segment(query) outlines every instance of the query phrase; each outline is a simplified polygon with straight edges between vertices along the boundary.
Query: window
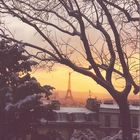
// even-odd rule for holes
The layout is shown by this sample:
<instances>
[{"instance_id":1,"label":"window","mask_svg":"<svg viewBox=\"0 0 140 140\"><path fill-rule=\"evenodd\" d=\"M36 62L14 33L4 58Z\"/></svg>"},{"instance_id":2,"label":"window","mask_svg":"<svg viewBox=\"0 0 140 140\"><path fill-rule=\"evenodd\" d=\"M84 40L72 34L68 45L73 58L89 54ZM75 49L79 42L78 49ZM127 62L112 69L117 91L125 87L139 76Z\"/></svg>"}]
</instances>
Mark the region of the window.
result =
<instances>
[{"instance_id":1,"label":"window","mask_svg":"<svg viewBox=\"0 0 140 140\"><path fill-rule=\"evenodd\" d=\"M111 117L109 115L105 115L105 127L110 127L111 125Z\"/></svg>"},{"instance_id":2,"label":"window","mask_svg":"<svg viewBox=\"0 0 140 140\"><path fill-rule=\"evenodd\" d=\"M67 114L67 120L70 121L74 121L75 119L75 117L73 113L69 113L71 114Z\"/></svg>"},{"instance_id":3,"label":"window","mask_svg":"<svg viewBox=\"0 0 140 140\"><path fill-rule=\"evenodd\" d=\"M81 121L82 120L83 122L84 118L84 114L82 113L74 113L74 116L77 121Z\"/></svg>"},{"instance_id":4,"label":"window","mask_svg":"<svg viewBox=\"0 0 140 140\"><path fill-rule=\"evenodd\" d=\"M118 119L118 126L121 127L122 125L121 116L119 114Z\"/></svg>"},{"instance_id":5,"label":"window","mask_svg":"<svg viewBox=\"0 0 140 140\"><path fill-rule=\"evenodd\" d=\"M132 128L138 128L138 116L132 116Z\"/></svg>"},{"instance_id":6,"label":"window","mask_svg":"<svg viewBox=\"0 0 140 140\"><path fill-rule=\"evenodd\" d=\"M58 113L57 116L57 120L60 121L66 121L67 117L66 119L66 114L64 113Z\"/></svg>"},{"instance_id":7,"label":"window","mask_svg":"<svg viewBox=\"0 0 140 140\"><path fill-rule=\"evenodd\" d=\"M89 121L93 121L95 117L94 114L90 113L88 114L86 114L86 120Z\"/></svg>"}]
</instances>

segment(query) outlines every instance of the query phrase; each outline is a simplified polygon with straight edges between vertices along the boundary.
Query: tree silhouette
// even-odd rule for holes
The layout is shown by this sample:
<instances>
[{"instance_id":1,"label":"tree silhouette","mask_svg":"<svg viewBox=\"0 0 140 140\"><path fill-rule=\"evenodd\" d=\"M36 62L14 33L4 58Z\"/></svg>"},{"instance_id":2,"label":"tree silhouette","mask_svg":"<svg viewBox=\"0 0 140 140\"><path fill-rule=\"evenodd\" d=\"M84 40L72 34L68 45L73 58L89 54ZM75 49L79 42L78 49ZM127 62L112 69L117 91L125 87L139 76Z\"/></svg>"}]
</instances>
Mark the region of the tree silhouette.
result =
<instances>
[{"instance_id":1,"label":"tree silhouette","mask_svg":"<svg viewBox=\"0 0 140 140\"><path fill-rule=\"evenodd\" d=\"M52 95L51 94L51 90L54 89L50 86L44 85L46 86L41 86L37 80L33 77L30 76L29 72L30 72L32 68L30 68L38 63L29 59L31 58L27 55L23 45L20 45L11 41L2 39L1 41L0 39L0 126L1 124L0 133L0 139L3 140L9 140L15 137L18 138L18 137L25 138L26 134L31 133L31 123L36 122L38 118L39 120L40 115L43 115L40 111L42 103L41 103L40 99L42 95L40 94L45 92L46 96Z\"/></svg>"},{"instance_id":2,"label":"tree silhouette","mask_svg":"<svg viewBox=\"0 0 140 140\"><path fill-rule=\"evenodd\" d=\"M2 16L11 15L17 18L31 27L42 37L47 47L41 46L35 44L17 40L11 36L7 36L7 32L1 25L1 37L7 38L40 51L43 53L31 54L38 59L44 61L48 64L51 62L63 64L71 68L75 71L85 75L91 78L98 84L105 88L108 92L116 101L119 106L121 115L123 135L123 140L132 140L131 129L131 125L129 107L127 97L133 89L133 94L138 94L140 89L139 84L136 79L139 77L139 64L137 55L138 51L139 29L139 23L140 5L137 0L121 1L123 0L71 0L50 0L46 1L42 0L32 0L28 1L22 0L0 0L0 10ZM120 81L121 89L117 87L115 79L121 79Z\"/></svg>"}]
</instances>

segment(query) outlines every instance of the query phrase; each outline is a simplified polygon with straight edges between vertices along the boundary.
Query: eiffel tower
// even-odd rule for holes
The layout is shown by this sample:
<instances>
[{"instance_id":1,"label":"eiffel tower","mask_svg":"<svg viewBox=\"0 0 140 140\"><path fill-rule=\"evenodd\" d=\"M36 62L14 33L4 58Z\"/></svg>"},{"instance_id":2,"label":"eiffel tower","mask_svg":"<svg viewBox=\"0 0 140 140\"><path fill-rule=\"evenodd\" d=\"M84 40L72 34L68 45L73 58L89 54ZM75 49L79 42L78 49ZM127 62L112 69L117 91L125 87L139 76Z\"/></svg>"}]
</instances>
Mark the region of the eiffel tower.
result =
<instances>
[{"instance_id":1,"label":"eiffel tower","mask_svg":"<svg viewBox=\"0 0 140 140\"><path fill-rule=\"evenodd\" d=\"M68 100L72 102L70 103L74 103L74 102L71 90L71 73L69 72L68 86L67 93L66 92L65 100Z\"/></svg>"}]
</instances>

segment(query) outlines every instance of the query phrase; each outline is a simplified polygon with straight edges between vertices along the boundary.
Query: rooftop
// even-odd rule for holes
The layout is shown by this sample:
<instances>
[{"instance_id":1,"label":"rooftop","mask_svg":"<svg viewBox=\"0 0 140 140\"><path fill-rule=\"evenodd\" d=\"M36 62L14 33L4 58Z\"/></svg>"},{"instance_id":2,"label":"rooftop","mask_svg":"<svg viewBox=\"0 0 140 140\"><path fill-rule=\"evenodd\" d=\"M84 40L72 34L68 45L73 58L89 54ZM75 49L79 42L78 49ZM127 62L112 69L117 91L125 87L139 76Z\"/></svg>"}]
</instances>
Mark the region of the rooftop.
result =
<instances>
[{"instance_id":1,"label":"rooftop","mask_svg":"<svg viewBox=\"0 0 140 140\"><path fill-rule=\"evenodd\" d=\"M119 109L119 106L116 104L100 104L100 108L113 109ZM139 111L140 110L140 106L129 105L131 111L132 110L138 110Z\"/></svg>"},{"instance_id":2,"label":"rooftop","mask_svg":"<svg viewBox=\"0 0 140 140\"><path fill-rule=\"evenodd\" d=\"M80 113L89 114L94 112L92 111L91 111L84 107L60 107L60 110L54 110L55 112L60 113Z\"/></svg>"}]
</instances>

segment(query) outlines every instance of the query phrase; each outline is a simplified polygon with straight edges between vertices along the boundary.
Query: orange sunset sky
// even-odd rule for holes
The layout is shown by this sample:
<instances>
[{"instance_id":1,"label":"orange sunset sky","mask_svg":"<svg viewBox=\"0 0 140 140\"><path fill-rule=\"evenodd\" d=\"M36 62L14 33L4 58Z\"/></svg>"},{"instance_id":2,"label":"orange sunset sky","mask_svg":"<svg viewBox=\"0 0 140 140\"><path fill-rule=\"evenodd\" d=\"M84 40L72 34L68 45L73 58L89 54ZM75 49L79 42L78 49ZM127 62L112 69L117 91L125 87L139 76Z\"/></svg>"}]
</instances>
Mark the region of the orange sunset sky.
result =
<instances>
[{"instance_id":1,"label":"orange sunset sky","mask_svg":"<svg viewBox=\"0 0 140 140\"><path fill-rule=\"evenodd\" d=\"M89 89L91 92L91 96L94 97L98 97L103 98L103 96L109 97L106 90L100 86L95 83L91 78L84 76L83 75L73 71L70 69L66 67L62 66L57 66L59 67L55 67L53 71L48 72L47 70L38 70L34 72L32 72L32 75L36 77L41 83L42 85L47 84L54 86L56 89L56 91L62 91L66 91L68 87L68 73L71 72L72 72L71 77L71 88L73 96L77 98L85 98L89 97L89 93L88 95ZM61 92L59 93L61 96Z\"/></svg>"},{"instance_id":2,"label":"orange sunset sky","mask_svg":"<svg viewBox=\"0 0 140 140\"><path fill-rule=\"evenodd\" d=\"M71 77L71 86L72 94L74 98L85 99L87 99L89 96L89 89L91 92L91 97L97 97L97 98L102 100L104 99L108 99L112 98L106 90L95 82L90 78L78 73L74 71L73 71L67 67L65 67L61 65L54 68L53 71L48 71L44 69L39 69L35 71L34 70L31 74L36 77L39 82L43 85L47 84L52 86L55 87L55 91L53 92L58 92L60 97L64 97L66 93L68 86L68 73L71 72L72 72ZM129 98L131 99L135 98L135 99L140 97L132 94L132 92ZM117 86L119 89L120 85L116 80ZM62 91L64 92L61 92Z\"/></svg>"},{"instance_id":3,"label":"orange sunset sky","mask_svg":"<svg viewBox=\"0 0 140 140\"><path fill-rule=\"evenodd\" d=\"M54 67L53 71L48 72L47 70L43 69L39 69L35 71L32 72L32 75L36 77L42 85L43 85L47 84L52 86L55 87L55 91L58 91L60 96L62 91L66 92L68 85L68 73L71 72L72 72L71 79L71 88L73 96L79 98L88 98L89 96L88 92L91 91L92 97L96 97L102 99L111 97L105 89L98 85L91 79L90 78L77 73L73 71L69 68L61 65L58 65ZM7 24L7 25L15 37L16 38L20 40L25 40L25 41L41 46L39 45L43 46L44 45L42 40L36 33L35 35L35 31L27 25L15 18L10 17L7 19L5 19L5 21ZM115 82L119 89L119 86L122 84ZM135 95L131 94L131 98L133 98L134 96ZM34 51L29 49L30 53L32 51ZM138 97L139 96L137 96L134 97Z\"/></svg>"}]
</instances>

